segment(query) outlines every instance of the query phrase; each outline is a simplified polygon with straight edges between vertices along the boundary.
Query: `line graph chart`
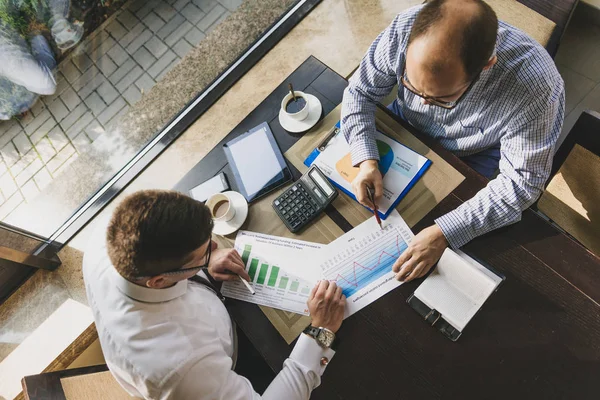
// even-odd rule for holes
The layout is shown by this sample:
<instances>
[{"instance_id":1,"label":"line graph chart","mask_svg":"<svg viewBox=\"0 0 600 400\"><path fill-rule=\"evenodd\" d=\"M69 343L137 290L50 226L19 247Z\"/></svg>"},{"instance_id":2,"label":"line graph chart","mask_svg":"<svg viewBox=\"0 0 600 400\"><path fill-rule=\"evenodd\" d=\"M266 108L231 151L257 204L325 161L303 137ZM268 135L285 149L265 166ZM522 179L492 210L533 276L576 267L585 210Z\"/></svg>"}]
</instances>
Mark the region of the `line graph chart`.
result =
<instances>
[{"instance_id":1,"label":"line graph chart","mask_svg":"<svg viewBox=\"0 0 600 400\"><path fill-rule=\"evenodd\" d=\"M348 299L373 282L386 275L390 274L392 266L396 260L408 247L407 241L410 237L403 226L391 223L386 225L384 230L368 228L356 233L351 237L346 238L345 242L339 243L339 248L334 255L323 261L320 266L325 279L336 282L342 289L344 294Z\"/></svg>"},{"instance_id":2,"label":"line graph chart","mask_svg":"<svg viewBox=\"0 0 600 400\"><path fill-rule=\"evenodd\" d=\"M406 249L407 245L400 236L396 234L395 239L392 237L380 244L384 246L384 250L377 252L376 249L368 249L363 253L357 253L354 260L349 260L339 264L329 273L328 280L335 280L337 284L343 288L344 294L348 297L352 296L358 289L365 286L374 280L389 272L395 261ZM334 272L336 277L331 278Z\"/></svg>"}]
</instances>

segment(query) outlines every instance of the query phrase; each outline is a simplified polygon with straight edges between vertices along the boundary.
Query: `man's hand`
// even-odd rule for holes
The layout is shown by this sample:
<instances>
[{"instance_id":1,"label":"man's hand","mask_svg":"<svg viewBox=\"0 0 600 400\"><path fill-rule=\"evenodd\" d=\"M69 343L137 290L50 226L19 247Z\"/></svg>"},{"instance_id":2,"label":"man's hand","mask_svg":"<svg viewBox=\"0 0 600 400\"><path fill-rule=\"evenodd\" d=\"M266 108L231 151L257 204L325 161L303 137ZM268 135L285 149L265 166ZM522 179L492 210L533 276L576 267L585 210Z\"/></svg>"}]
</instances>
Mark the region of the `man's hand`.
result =
<instances>
[{"instance_id":1,"label":"man's hand","mask_svg":"<svg viewBox=\"0 0 600 400\"><path fill-rule=\"evenodd\" d=\"M216 249L216 246L213 247L208 269L209 274L217 281L233 281L239 279L236 275L240 275L245 280L250 281L250 277L246 271L244 264L238 252L234 249Z\"/></svg>"},{"instance_id":2,"label":"man's hand","mask_svg":"<svg viewBox=\"0 0 600 400\"><path fill-rule=\"evenodd\" d=\"M322 280L315 285L311 292L307 303L312 319L311 326L327 328L335 333L339 330L343 320L346 298L342 293L341 287L338 287L335 282L330 282L326 280Z\"/></svg>"},{"instance_id":3,"label":"man's hand","mask_svg":"<svg viewBox=\"0 0 600 400\"><path fill-rule=\"evenodd\" d=\"M352 182L352 189L358 201L362 204L372 209L373 209L373 204L371 203L367 194L367 186L373 188L374 188L374 196L376 203L380 200L383 194L383 189L382 176L378 168L378 162L375 160L365 160L360 165L360 171L357 176Z\"/></svg>"},{"instance_id":4,"label":"man's hand","mask_svg":"<svg viewBox=\"0 0 600 400\"><path fill-rule=\"evenodd\" d=\"M425 275L440 258L448 245L446 238L440 228L435 224L423 230L413 238L407 249L397 260L392 268L396 275L396 279L407 282Z\"/></svg>"}]
</instances>

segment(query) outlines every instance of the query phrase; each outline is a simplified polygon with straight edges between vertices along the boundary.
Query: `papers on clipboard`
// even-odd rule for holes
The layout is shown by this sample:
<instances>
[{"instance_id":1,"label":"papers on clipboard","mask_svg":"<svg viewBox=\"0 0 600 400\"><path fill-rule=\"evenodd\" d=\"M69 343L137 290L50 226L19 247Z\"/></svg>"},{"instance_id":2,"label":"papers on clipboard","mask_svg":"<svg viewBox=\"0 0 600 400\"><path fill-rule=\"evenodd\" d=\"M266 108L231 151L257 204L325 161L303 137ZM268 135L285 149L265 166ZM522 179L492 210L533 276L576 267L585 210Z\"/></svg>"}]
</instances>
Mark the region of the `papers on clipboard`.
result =
<instances>
[{"instance_id":1,"label":"papers on clipboard","mask_svg":"<svg viewBox=\"0 0 600 400\"><path fill-rule=\"evenodd\" d=\"M378 131L375 138L380 158L379 169L383 176L384 193L382 199L378 205L380 217L385 219L411 188L425 172L430 165L431 161L395 140ZM317 147L304 161L305 166L317 165L330 181L352 198L357 200L352 191L351 183L359 172L359 168L352 166L350 147L345 138L338 129L337 134L329 139L325 146ZM336 125L339 129L339 121Z\"/></svg>"}]
</instances>

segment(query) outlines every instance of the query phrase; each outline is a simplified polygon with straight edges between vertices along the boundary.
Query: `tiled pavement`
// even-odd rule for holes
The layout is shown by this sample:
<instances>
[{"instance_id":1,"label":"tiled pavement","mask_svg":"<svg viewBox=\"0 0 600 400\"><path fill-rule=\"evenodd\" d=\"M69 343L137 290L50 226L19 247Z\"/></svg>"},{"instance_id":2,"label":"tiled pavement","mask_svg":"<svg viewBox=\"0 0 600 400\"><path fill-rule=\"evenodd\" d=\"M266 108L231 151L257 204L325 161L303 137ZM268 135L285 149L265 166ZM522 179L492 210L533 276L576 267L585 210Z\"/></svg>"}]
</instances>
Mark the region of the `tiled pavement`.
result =
<instances>
[{"instance_id":1,"label":"tiled pavement","mask_svg":"<svg viewBox=\"0 0 600 400\"><path fill-rule=\"evenodd\" d=\"M191 48L199 43L209 31L239 6L244 0L132 0L78 46L73 55L60 63L57 78L58 87L55 95L41 98L24 120L0 122L0 220L4 219L23 202L29 202L42 190L58 177L63 169L100 136L146 92L169 71Z\"/></svg>"}]
</instances>

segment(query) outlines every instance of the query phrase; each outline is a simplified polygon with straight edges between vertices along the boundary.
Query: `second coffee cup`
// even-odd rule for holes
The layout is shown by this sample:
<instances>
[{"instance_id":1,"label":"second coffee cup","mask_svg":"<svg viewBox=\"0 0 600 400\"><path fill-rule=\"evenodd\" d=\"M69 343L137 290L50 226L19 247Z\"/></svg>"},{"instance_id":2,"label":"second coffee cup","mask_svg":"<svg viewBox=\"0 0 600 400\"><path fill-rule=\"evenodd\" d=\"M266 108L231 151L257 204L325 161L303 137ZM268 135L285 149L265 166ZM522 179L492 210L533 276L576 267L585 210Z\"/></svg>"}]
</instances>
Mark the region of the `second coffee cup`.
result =
<instances>
[{"instance_id":1,"label":"second coffee cup","mask_svg":"<svg viewBox=\"0 0 600 400\"><path fill-rule=\"evenodd\" d=\"M229 221L235 217L235 209L232 205L232 202L228 195L221 193L219 193L212 196L207 200L205 204L209 209L214 221L221 221L225 222Z\"/></svg>"}]
</instances>

